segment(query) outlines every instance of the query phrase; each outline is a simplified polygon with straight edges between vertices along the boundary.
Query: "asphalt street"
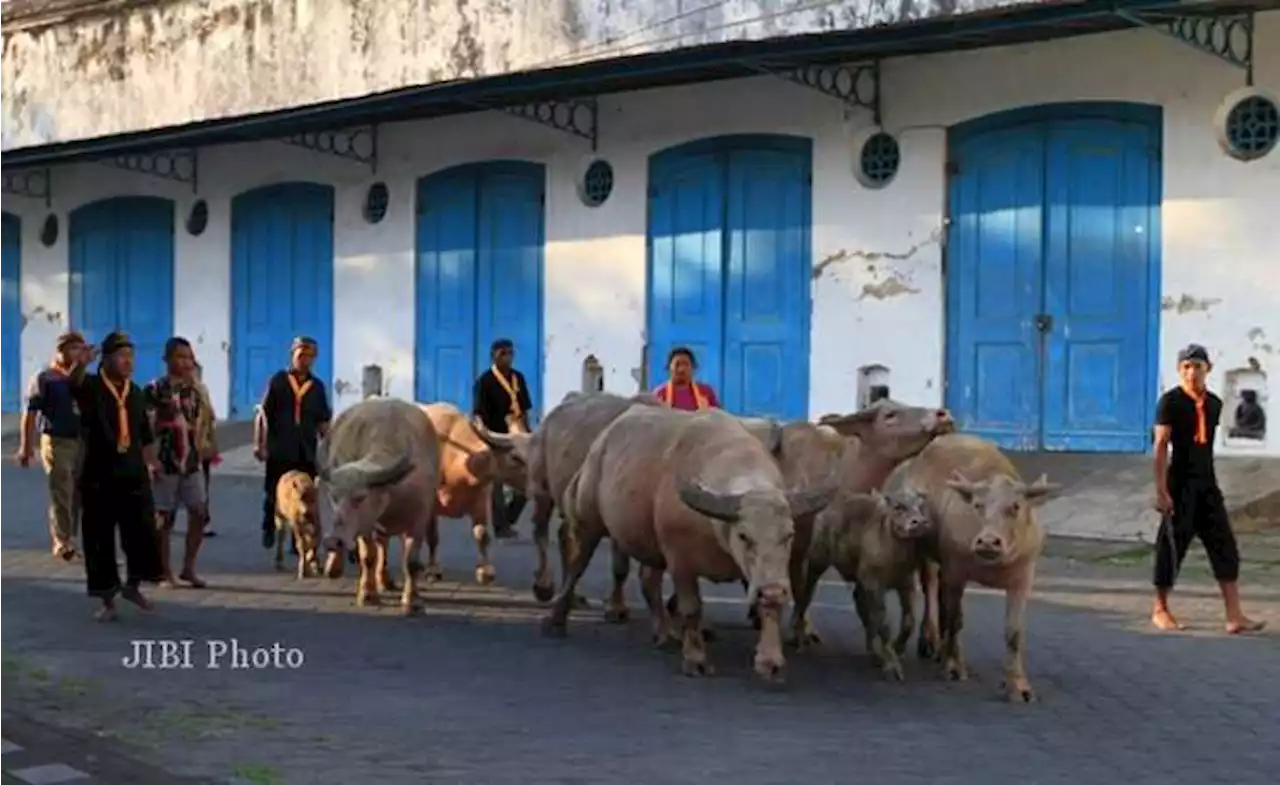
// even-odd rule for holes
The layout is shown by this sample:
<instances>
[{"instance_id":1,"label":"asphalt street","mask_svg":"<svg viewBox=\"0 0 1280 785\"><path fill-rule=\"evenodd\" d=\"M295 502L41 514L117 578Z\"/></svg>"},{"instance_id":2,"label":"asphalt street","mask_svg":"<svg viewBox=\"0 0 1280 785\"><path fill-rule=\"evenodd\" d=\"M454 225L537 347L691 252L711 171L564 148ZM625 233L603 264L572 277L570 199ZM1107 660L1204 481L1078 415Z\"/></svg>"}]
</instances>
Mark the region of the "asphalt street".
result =
<instances>
[{"instance_id":1,"label":"asphalt street","mask_svg":"<svg viewBox=\"0 0 1280 785\"><path fill-rule=\"evenodd\" d=\"M1158 636L1146 625L1147 587L1142 573L1108 571L1066 560L1046 560L1030 615L1029 672L1042 700L1031 706L1006 704L998 697L1003 599L979 590L968 594L966 641L972 681L945 683L933 665L909 658L906 684L883 682L866 657L859 628L843 586L824 585L815 617L825 643L816 654L791 655L784 687L760 685L750 674L752 640L738 586L710 588L711 620L723 633L710 650L719 674L701 681L680 676L678 653L651 650L639 588L631 586L632 622L624 627L603 623L598 602L571 617L567 639L544 639L537 628L542 613L529 592L535 558L525 521L521 540L494 545L497 586L473 585L474 550L468 525L451 522L443 528L445 581L427 590L424 615L404 620L393 607L356 609L353 579L296 581L291 572L276 573L259 541L260 488L248 479L215 478L213 501L218 538L208 541L200 563L209 589L152 590L159 611L145 618L126 606L118 624L95 623L79 565L56 564L49 555L41 473L6 464L2 470L4 709L115 743L119 748L177 775L272 785L455 783L734 783L738 785L873 782L879 785L981 785L1265 783L1280 767L1280 635L1234 640L1222 635L1212 587L1190 574L1178 608L1194 630ZM126 669L134 640L192 641L192 669ZM278 645L298 667L230 668L230 652ZM1252 611L1280 627L1280 584L1245 586ZM602 598L608 585L608 550L601 549L584 584L588 597ZM210 645L221 655L218 668L208 668Z\"/></svg>"}]
</instances>

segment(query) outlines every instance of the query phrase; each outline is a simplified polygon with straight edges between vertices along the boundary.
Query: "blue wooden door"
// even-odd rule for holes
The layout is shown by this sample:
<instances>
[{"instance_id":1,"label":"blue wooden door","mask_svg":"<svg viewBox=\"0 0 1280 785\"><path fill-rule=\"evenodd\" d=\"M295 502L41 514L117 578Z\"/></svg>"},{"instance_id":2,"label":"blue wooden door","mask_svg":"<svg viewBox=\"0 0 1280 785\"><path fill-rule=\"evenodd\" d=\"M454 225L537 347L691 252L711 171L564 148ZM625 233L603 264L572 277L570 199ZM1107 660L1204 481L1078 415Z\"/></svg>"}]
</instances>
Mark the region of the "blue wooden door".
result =
<instances>
[{"instance_id":1,"label":"blue wooden door","mask_svg":"<svg viewBox=\"0 0 1280 785\"><path fill-rule=\"evenodd\" d=\"M731 152L728 162L724 359L722 403L727 410L788 420L807 419L808 338L807 323L798 316L807 310L810 285L809 267L810 192L808 158L787 151L743 151Z\"/></svg>"},{"instance_id":2,"label":"blue wooden door","mask_svg":"<svg viewBox=\"0 0 1280 785\"><path fill-rule=\"evenodd\" d=\"M1011 449L1036 449L1039 445L1039 336L1035 321L1041 305L1044 148L1041 135L1018 129L975 137L957 150L961 172L953 179L951 191L951 232L948 243L948 372L947 403L962 428Z\"/></svg>"},{"instance_id":3,"label":"blue wooden door","mask_svg":"<svg viewBox=\"0 0 1280 785\"><path fill-rule=\"evenodd\" d=\"M490 365L489 346L500 336L515 342L517 367L525 374L534 408L529 417L534 423L542 406L542 334L545 171L541 165L502 161L468 165L447 170L420 180L418 195L416 291L416 364L415 397L422 402L447 401L471 412L475 379Z\"/></svg>"},{"instance_id":4,"label":"blue wooden door","mask_svg":"<svg viewBox=\"0 0 1280 785\"><path fill-rule=\"evenodd\" d=\"M698 378L716 388L724 408L738 414L803 420L808 414L811 198L809 141L774 137L728 137L675 148L653 157L650 167L649 220L648 374L651 388L666 378L666 355L674 346L689 346L699 358Z\"/></svg>"},{"instance_id":5,"label":"blue wooden door","mask_svg":"<svg viewBox=\"0 0 1280 785\"><path fill-rule=\"evenodd\" d=\"M649 313L649 387L657 386L667 377L666 362L669 351L676 346L690 347L698 360L698 377L723 395L725 208L725 169L722 156L714 152L655 160L650 172L648 309Z\"/></svg>"},{"instance_id":6,"label":"blue wooden door","mask_svg":"<svg viewBox=\"0 0 1280 785\"><path fill-rule=\"evenodd\" d=\"M10 413L20 411L23 388L21 361L21 343L22 325L21 302L21 221L18 216L3 212L2 240L3 286L3 332L1 337L3 342L3 413Z\"/></svg>"},{"instance_id":7,"label":"blue wooden door","mask_svg":"<svg viewBox=\"0 0 1280 785\"><path fill-rule=\"evenodd\" d=\"M271 375L287 366L292 338L307 334L320 344L314 373L332 389L334 236L333 221L334 192L331 186L309 183L281 183L240 194L232 201L232 291L231 402L230 419L248 419L263 395Z\"/></svg>"},{"instance_id":8,"label":"blue wooden door","mask_svg":"<svg viewBox=\"0 0 1280 785\"><path fill-rule=\"evenodd\" d=\"M963 427L1010 449L1143 452L1149 444L1158 327L1156 285L1159 238L1159 114L1101 109L1081 118L1033 119L1008 127L960 137L952 147L951 220L948 242L948 404Z\"/></svg>"},{"instance_id":9,"label":"blue wooden door","mask_svg":"<svg viewBox=\"0 0 1280 785\"><path fill-rule=\"evenodd\" d=\"M1158 225L1158 141L1149 125L1097 119L1055 124L1047 128L1047 196L1045 262L1045 310L1053 320L1046 333L1046 362L1043 423L1043 446L1050 450L1144 452L1150 443L1150 404L1156 390L1148 373L1149 359L1158 353L1155 328L1149 329L1149 286Z\"/></svg>"},{"instance_id":10,"label":"blue wooden door","mask_svg":"<svg viewBox=\"0 0 1280 785\"><path fill-rule=\"evenodd\" d=\"M135 344L135 380L144 384L164 372L163 345L173 333L174 293L174 205L170 200L152 197L118 197L88 204L72 212L69 221L70 326L83 332L88 341L97 342L114 329L127 332Z\"/></svg>"}]
</instances>

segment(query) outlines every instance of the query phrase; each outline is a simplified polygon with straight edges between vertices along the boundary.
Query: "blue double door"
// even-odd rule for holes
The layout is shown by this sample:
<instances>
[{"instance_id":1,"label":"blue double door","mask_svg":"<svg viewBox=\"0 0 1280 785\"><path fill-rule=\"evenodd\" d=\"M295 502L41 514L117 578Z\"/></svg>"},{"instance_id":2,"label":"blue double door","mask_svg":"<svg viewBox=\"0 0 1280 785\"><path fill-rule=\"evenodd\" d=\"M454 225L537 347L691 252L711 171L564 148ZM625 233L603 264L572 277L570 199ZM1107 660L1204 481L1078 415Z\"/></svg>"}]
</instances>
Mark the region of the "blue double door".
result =
<instances>
[{"instance_id":1,"label":"blue double door","mask_svg":"<svg viewBox=\"0 0 1280 785\"><path fill-rule=\"evenodd\" d=\"M99 342L107 333L121 329L129 334L135 345L135 379L143 384L159 376L164 371L163 346L173 332L174 310L174 202L154 197L119 197L87 204L71 212L69 221L70 327L81 331L91 343Z\"/></svg>"},{"instance_id":2,"label":"blue double door","mask_svg":"<svg viewBox=\"0 0 1280 785\"><path fill-rule=\"evenodd\" d=\"M650 159L648 204L648 377L653 387L667 377L666 361L669 350L680 345L692 349L698 358L698 378L716 389L724 409L742 415L804 420L808 416L811 253L811 141L792 137L742 136L704 140L664 151Z\"/></svg>"},{"instance_id":3,"label":"blue double door","mask_svg":"<svg viewBox=\"0 0 1280 785\"><path fill-rule=\"evenodd\" d=\"M1025 115L1003 124L956 133L952 139L948 260L947 404L963 428L1013 450L1140 452L1147 450L1156 388L1159 301L1160 119L1158 110L1103 106L1047 118Z\"/></svg>"},{"instance_id":4,"label":"blue double door","mask_svg":"<svg viewBox=\"0 0 1280 785\"><path fill-rule=\"evenodd\" d=\"M236 196L231 203L232 255L230 419L249 419L263 395L272 374L288 366L291 342L295 336L306 335L318 341L319 353L313 372L332 389L333 350L334 190L331 186L302 182L269 185Z\"/></svg>"},{"instance_id":5,"label":"blue double door","mask_svg":"<svg viewBox=\"0 0 1280 785\"><path fill-rule=\"evenodd\" d=\"M545 404L542 397L542 335L545 175L542 165L511 161L497 161L465 165L440 172L419 180L417 200L416 253L415 398L421 402L447 401L471 412L475 379L490 365L490 344L500 337L515 343L515 365L525 375L534 407L530 421Z\"/></svg>"},{"instance_id":6,"label":"blue double door","mask_svg":"<svg viewBox=\"0 0 1280 785\"><path fill-rule=\"evenodd\" d=\"M22 325L21 302L21 220L15 215L3 212L3 222L0 238L2 242L3 281L2 342L3 403L2 412L9 413L19 411L22 402L23 384L21 362L21 341Z\"/></svg>"}]
</instances>

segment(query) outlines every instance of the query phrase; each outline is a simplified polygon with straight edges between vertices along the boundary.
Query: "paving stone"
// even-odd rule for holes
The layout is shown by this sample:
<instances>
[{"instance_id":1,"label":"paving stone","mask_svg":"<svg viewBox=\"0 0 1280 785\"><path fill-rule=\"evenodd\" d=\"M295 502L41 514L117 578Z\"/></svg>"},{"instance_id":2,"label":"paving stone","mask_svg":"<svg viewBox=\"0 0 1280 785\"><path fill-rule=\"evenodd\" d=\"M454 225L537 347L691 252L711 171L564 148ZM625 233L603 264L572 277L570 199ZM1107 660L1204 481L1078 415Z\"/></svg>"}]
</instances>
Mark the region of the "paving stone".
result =
<instances>
[{"instance_id":1,"label":"paving stone","mask_svg":"<svg viewBox=\"0 0 1280 785\"><path fill-rule=\"evenodd\" d=\"M54 763L13 770L7 773L29 785L59 785L67 782L88 780L91 775L62 763Z\"/></svg>"}]
</instances>

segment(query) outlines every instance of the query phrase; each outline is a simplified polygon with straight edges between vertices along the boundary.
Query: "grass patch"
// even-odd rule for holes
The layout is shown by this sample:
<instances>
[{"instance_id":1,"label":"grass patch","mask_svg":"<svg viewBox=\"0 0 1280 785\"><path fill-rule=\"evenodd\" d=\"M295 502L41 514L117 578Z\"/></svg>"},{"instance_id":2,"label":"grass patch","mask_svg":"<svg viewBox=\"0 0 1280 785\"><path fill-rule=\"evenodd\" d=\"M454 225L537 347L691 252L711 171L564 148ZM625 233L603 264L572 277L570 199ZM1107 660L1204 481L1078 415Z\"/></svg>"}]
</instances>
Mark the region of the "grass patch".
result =
<instances>
[{"instance_id":1,"label":"grass patch","mask_svg":"<svg viewBox=\"0 0 1280 785\"><path fill-rule=\"evenodd\" d=\"M176 734L187 741L227 738L246 731L270 731L279 727L279 721L272 717L247 713L228 708L205 709L201 708L161 711L154 722L157 729Z\"/></svg>"},{"instance_id":2,"label":"grass patch","mask_svg":"<svg viewBox=\"0 0 1280 785\"><path fill-rule=\"evenodd\" d=\"M278 785L282 780L274 767L263 764L249 764L236 767L233 771L233 777L258 785Z\"/></svg>"}]
</instances>

